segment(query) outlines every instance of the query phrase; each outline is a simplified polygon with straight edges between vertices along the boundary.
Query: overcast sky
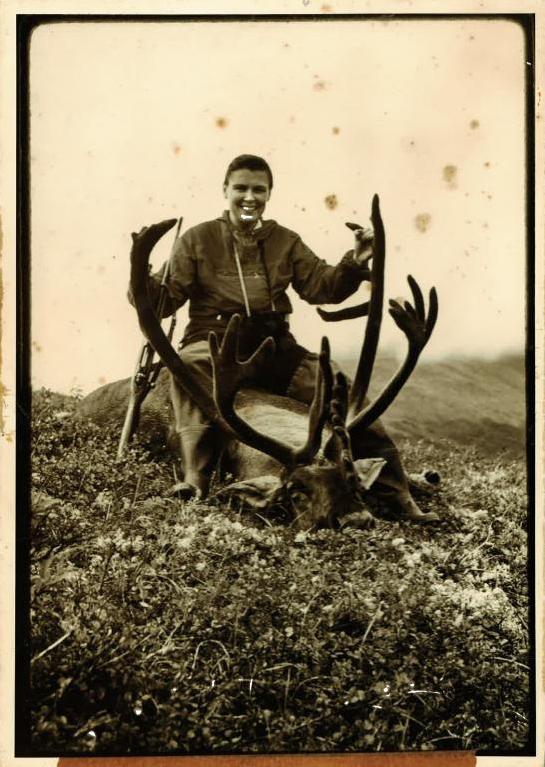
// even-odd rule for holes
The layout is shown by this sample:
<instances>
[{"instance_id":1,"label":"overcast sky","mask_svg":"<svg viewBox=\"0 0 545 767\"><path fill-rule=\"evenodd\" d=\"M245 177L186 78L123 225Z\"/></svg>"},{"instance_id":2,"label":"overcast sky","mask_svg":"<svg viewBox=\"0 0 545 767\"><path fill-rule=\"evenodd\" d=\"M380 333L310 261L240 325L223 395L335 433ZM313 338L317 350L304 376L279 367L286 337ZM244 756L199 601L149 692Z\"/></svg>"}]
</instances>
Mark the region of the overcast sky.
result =
<instances>
[{"instance_id":1,"label":"overcast sky","mask_svg":"<svg viewBox=\"0 0 545 767\"><path fill-rule=\"evenodd\" d=\"M387 235L387 297L407 295L406 275L411 272L424 288L438 287L441 317L424 359L453 354L489 355L523 349L525 281L524 160L524 40L520 27L501 20L336 21L325 16L322 22L130 23L49 24L33 32L31 51L32 337L33 384L65 392L79 386L84 392L132 373L141 340L136 315L125 299L129 265L130 232L165 218L184 215L184 229L220 214L223 209L222 183L227 164L236 155L248 151L268 158L276 178L266 215L297 231L317 254L334 264L353 243L344 221L368 222L372 194L379 193ZM311 307L297 300L292 325L300 343L317 350L320 335L327 330L335 354L358 353L363 330L360 320L334 326L322 324ZM382 331L382 346L403 353L406 343L388 316ZM168 256L172 234L168 234L151 258L156 267ZM364 300L364 288L347 304ZM180 330L187 315L179 312Z\"/></svg>"}]
</instances>

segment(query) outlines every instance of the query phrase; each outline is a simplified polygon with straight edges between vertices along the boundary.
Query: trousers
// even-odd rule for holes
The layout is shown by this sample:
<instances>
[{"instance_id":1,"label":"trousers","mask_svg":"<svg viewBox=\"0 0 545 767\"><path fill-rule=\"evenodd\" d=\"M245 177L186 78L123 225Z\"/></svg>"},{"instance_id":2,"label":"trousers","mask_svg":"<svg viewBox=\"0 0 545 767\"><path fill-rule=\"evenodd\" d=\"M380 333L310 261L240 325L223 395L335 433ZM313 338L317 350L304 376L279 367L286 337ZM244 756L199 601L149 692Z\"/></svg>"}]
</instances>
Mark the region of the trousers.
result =
<instances>
[{"instance_id":1,"label":"trousers","mask_svg":"<svg viewBox=\"0 0 545 767\"><path fill-rule=\"evenodd\" d=\"M174 378L172 384L172 397L176 430L180 444L180 452L184 481L206 494L211 475L220 457L224 444L219 430L181 388ZM403 467L399 452L379 418L368 428L351 431L352 452L355 459L362 458L381 457L387 462L372 490L390 505L406 511L414 508L414 502L410 496L408 480ZM286 388L285 395L308 405L313 399L318 361L318 355L305 351ZM183 361L193 375L212 393L213 375L208 342L201 340L184 346L179 352ZM339 370L338 366L332 363L334 369Z\"/></svg>"}]
</instances>

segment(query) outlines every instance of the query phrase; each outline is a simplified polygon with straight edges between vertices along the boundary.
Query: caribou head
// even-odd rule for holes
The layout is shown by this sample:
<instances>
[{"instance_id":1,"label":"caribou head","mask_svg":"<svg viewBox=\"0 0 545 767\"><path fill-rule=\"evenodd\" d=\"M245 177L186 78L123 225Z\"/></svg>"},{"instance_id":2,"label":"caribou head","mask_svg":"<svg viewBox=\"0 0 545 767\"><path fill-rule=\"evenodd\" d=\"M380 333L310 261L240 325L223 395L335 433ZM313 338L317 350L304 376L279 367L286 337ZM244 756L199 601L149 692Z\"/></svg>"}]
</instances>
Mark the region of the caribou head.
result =
<instances>
[{"instance_id":1,"label":"caribou head","mask_svg":"<svg viewBox=\"0 0 545 767\"><path fill-rule=\"evenodd\" d=\"M378 198L374 196L371 215L375 236L374 256L372 260L370 301L355 307L319 314L327 321L367 316L364 340L354 381L350 387L343 373L333 374L328 339L322 339L314 396L308 412L308 429L296 448L275 436L273 428L266 433L257 431L236 408L236 396L240 389L251 385L268 356L274 352L275 341L267 338L248 359L240 360L238 352L240 317L233 315L220 344L214 332L210 333L209 342L214 374L213 396L208 392L190 374L164 334L152 308L148 293L148 259L153 246L174 224L175 220L166 221L143 229L134 235L131 256L131 283L141 329L181 387L227 435L273 458L282 468L280 476L268 484L260 505L279 510L299 529L340 525L339 520L356 515L360 526L372 525L372 485L386 462L380 458L353 459L351 443L358 430L367 428L384 413L409 377L434 328L438 311L437 295L434 288L430 289L428 313L420 287L410 275L408 281L415 303L390 301L389 313L408 340L407 356L393 377L374 401L367 401L367 394L376 355L383 311L385 239ZM408 496L408 516L415 519L437 519L421 513Z\"/></svg>"}]
</instances>

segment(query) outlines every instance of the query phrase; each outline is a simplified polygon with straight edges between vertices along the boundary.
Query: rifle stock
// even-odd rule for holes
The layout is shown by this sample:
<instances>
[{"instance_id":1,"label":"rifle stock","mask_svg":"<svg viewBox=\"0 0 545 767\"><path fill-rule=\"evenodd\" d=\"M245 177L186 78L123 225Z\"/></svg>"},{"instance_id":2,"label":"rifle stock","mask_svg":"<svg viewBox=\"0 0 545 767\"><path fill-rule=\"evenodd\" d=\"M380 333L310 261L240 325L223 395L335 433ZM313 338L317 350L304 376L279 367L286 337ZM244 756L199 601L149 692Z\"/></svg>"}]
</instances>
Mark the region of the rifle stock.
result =
<instances>
[{"instance_id":1,"label":"rifle stock","mask_svg":"<svg viewBox=\"0 0 545 767\"><path fill-rule=\"evenodd\" d=\"M136 430L138 425L139 415L135 393L131 392L130 398L125 417L117 452L117 457L120 458Z\"/></svg>"}]
</instances>

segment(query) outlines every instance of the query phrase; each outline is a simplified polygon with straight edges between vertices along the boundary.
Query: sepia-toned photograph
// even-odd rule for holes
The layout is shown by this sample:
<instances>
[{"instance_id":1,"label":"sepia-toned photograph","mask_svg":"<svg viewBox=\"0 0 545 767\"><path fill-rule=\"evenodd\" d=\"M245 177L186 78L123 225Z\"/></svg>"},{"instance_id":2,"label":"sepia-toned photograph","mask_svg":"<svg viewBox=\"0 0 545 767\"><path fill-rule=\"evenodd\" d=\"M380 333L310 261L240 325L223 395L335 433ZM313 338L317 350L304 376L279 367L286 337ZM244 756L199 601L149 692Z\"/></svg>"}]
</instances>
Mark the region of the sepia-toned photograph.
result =
<instances>
[{"instance_id":1,"label":"sepia-toned photograph","mask_svg":"<svg viewBox=\"0 0 545 767\"><path fill-rule=\"evenodd\" d=\"M16 755L22 757L170 755L345 754L463 751L498 757L536 755L534 336L534 95L533 18L529 15L337 15L326 5L312 16L25 16L18 29L20 376L17 548Z\"/></svg>"}]
</instances>

